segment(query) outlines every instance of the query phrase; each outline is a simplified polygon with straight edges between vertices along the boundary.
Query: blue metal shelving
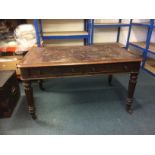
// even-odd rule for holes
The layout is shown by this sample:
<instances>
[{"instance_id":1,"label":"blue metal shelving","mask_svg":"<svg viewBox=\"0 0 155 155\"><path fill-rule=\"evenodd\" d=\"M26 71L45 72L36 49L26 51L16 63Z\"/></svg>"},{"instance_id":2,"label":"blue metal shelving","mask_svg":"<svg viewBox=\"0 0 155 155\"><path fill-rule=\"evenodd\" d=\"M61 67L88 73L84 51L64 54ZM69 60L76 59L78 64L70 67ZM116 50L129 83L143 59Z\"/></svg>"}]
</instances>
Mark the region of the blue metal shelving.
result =
<instances>
[{"instance_id":1,"label":"blue metal shelving","mask_svg":"<svg viewBox=\"0 0 155 155\"><path fill-rule=\"evenodd\" d=\"M94 19L85 19L84 22L84 33L78 33L72 34L68 33L67 35L49 35L47 36L43 34L42 27L42 21L37 19L35 19L34 22L36 33L37 43L40 48L41 44L41 40L58 39L83 39L84 41L84 45L90 45L94 43L94 29L99 28L117 28L117 35L116 42L119 43L120 31L121 27L127 27L129 28L126 46L124 47L127 49L131 46L142 51L143 55L142 69L146 71L148 73L154 76L155 76L155 70L154 68L154 73L149 70L146 67L145 69L145 64L147 61L148 57L148 53L155 55L155 43L154 45L150 44L150 42L153 30L155 29L154 21L155 21L154 19L150 19L149 22L137 23L133 22L133 20L131 19L129 24L123 23L122 24L122 19L120 19L119 18L118 23L96 23L95 24ZM130 42L130 38L131 32L133 26L142 27L147 27L148 29L146 40L146 41L142 43L140 42L135 42L137 43ZM152 46L154 47L152 51Z\"/></svg>"},{"instance_id":2,"label":"blue metal shelving","mask_svg":"<svg viewBox=\"0 0 155 155\"><path fill-rule=\"evenodd\" d=\"M94 29L97 28L118 28L118 30L116 42L118 43L119 42L120 32L121 27L129 27L129 24L123 23L122 24L122 19L120 19L119 18L118 23L95 23L93 18L92 23L92 31L91 44L95 43L94 42Z\"/></svg>"},{"instance_id":3,"label":"blue metal shelving","mask_svg":"<svg viewBox=\"0 0 155 155\"><path fill-rule=\"evenodd\" d=\"M145 69L145 64L147 61L147 59L151 57L148 57L148 53L150 53L154 55L155 55L155 51L154 52L151 48L152 45L150 43L153 30L155 27L154 23L154 19L150 19L149 22L145 23L147 22L141 23L137 23L133 22L132 18L130 21L130 24L129 29L127 42L126 45L127 50L129 46L135 47L136 48L142 51L143 52L143 56L142 69L146 71L148 73L154 76L155 76L155 73L152 72L146 68ZM146 40L145 42L138 42L134 43L130 42L130 38L131 32L133 26L139 26L139 27L143 26L148 28L148 30ZM154 44L154 48L155 50L155 45Z\"/></svg>"},{"instance_id":4,"label":"blue metal shelving","mask_svg":"<svg viewBox=\"0 0 155 155\"><path fill-rule=\"evenodd\" d=\"M65 34L64 36L63 34L57 35L56 34L50 35L44 35L42 28L42 21L38 19L34 19L34 24L36 32L37 44L39 48L41 45L41 40L45 41L44 40L60 39L83 39L84 41L84 45L90 45L91 43L91 20L89 19L85 19L84 22L84 32L82 32L78 31L78 33L76 32L77 33L72 33L72 35L69 31L67 35Z\"/></svg>"}]
</instances>

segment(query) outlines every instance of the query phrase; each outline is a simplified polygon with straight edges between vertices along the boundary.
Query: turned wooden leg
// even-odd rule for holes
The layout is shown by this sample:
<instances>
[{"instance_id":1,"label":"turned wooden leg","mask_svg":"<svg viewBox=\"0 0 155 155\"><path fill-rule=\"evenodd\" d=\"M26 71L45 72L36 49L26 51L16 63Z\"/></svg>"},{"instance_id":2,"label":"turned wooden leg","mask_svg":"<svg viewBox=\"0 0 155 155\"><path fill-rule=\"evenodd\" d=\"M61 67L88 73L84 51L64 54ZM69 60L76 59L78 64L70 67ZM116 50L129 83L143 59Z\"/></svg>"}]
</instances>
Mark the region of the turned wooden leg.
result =
<instances>
[{"instance_id":1,"label":"turned wooden leg","mask_svg":"<svg viewBox=\"0 0 155 155\"><path fill-rule=\"evenodd\" d=\"M111 85L112 79L112 75L109 75L108 78L108 83L110 87Z\"/></svg>"},{"instance_id":2,"label":"turned wooden leg","mask_svg":"<svg viewBox=\"0 0 155 155\"><path fill-rule=\"evenodd\" d=\"M31 86L31 81L24 81L23 84L24 84L24 88L27 100L28 106L28 110L33 119L36 119L35 108L33 96L33 90Z\"/></svg>"},{"instance_id":3,"label":"turned wooden leg","mask_svg":"<svg viewBox=\"0 0 155 155\"><path fill-rule=\"evenodd\" d=\"M127 112L131 114L133 111L133 107L132 106L134 93L137 80L138 74L139 73L132 73L131 72L130 77L128 88L128 95L126 107Z\"/></svg>"},{"instance_id":4,"label":"turned wooden leg","mask_svg":"<svg viewBox=\"0 0 155 155\"><path fill-rule=\"evenodd\" d=\"M38 83L39 83L39 87L43 92L45 90L43 86L43 80L39 80Z\"/></svg>"}]
</instances>

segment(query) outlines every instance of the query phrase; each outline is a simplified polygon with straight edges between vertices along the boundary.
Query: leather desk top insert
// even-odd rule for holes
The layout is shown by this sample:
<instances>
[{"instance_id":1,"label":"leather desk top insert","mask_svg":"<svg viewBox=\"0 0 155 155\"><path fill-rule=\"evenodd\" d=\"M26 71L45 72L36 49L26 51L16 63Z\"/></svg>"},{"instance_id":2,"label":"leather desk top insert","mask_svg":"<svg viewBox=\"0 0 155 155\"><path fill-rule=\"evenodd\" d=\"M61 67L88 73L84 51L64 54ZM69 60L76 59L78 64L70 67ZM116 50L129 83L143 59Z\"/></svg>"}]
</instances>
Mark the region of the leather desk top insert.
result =
<instances>
[{"instance_id":1,"label":"leather desk top insert","mask_svg":"<svg viewBox=\"0 0 155 155\"><path fill-rule=\"evenodd\" d=\"M126 105L128 112L132 113L132 104L134 91L136 83L137 76L139 71L140 65L142 59L141 58L130 53L125 49L114 43L109 43L105 44L88 46L83 46L49 47L44 47L40 48L36 47L32 48L25 56L23 60L17 65L20 69L21 73L21 78L23 81L28 104L29 111L32 116L32 118L36 118L35 112L35 108L33 98L33 93L31 85L31 80L53 78L67 76L75 76L101 74L109 74L109 85L111 82L113 73L130 73L130 77L128 91L128 100Z\"/></svg>"},{"instance_id":2,"label":"leather desk top insert","mask_svg":"<svg viewBox=\"0 0 155 155\"><path fill-rule=\"evenodd\" d=\"M128 52L123 48L122 48L117 44L101 44L103 45L84 46L80 46L54 47L39 48L35 47L30 50L24 58L22 62L17 66L20 67L29 67L48 66L60 66L65 65L94 64L99 64L116 62L120 62L141 61L141 58L138 57Z\"/></svg>"}]
</instances>

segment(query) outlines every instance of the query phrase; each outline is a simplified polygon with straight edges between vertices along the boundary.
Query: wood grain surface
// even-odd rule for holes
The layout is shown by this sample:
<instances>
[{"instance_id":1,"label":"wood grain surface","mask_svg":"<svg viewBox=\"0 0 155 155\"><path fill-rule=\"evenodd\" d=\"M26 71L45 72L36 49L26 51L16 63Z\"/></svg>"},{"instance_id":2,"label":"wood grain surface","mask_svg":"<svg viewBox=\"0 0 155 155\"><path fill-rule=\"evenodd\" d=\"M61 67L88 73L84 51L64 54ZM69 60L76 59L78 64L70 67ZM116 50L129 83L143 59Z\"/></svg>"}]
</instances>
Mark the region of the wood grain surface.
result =
<instances>
[{"instance_id":1,"label":"wood grain surface","mask_svg":"<svg viewBox=\"0 0 155 155\"><path fill-rule=\"evenodd\" d=\"M96 64L114 63L121 62L130 62L141 61L141 58L130 53L125 49L120 47L118 44L112 43L107 43L109 44L104 44L88 46L77 46L51 47L41 48L35 47L33 48L27 53L22 62L17 65L20 68L29 67L50 66L58 66L75 65Z\"/></svg>"},{"instance_id":2,"label":"wood grain surface","mask_svg":"<svg viewBox=\"0 0 155 155\"><path fill-rule=\"evenodd\" d=\"M43 32L44 36L68 36L72 35L70 36L81 35L88 35L88 32L84 31L62 31L64 32L60 31L61 32L56 31L58 32Z\"/></svg>"}]
</instances>

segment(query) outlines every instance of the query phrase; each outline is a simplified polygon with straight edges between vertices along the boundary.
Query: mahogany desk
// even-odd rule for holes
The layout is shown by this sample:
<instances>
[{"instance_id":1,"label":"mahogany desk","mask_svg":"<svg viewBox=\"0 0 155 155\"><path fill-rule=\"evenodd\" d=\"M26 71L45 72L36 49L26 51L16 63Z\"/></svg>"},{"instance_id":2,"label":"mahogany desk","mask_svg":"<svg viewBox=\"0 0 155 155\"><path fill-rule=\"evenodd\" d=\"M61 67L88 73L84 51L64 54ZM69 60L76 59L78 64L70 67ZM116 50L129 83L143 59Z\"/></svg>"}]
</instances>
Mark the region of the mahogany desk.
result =
<instances>
[{"instance_id":1,"label":"mahogany desk","mask_svg":"<svg viewBox=\"0 0 155 155\"><path fill-rule=\"evenodd\" d=\"M23 82L28 104L28 110L34 120L36 118L34 101L33 98L33 91L31 85L32 80L44 79L60 77L73 76L90 75L105 74L109 74L109 83L111 82L113 73L130 73L130 78L128 88L128 94L126 106L127 111L130 113L132 112L132 108L133 96L136 84L137 77L139 70L140 66L141 58L129 53L128 51L121 47L117 44L100 44L102 45L82 46L58 47L39 48L37 47L31 49L25 56L22 62L21 62L16 66L20 68L21 74L21 79Z\"/></svg>"}]
</instances>

